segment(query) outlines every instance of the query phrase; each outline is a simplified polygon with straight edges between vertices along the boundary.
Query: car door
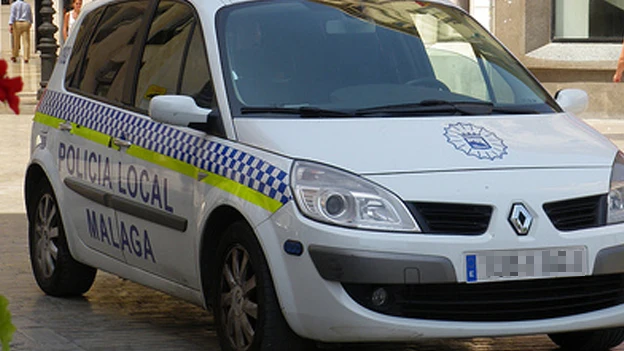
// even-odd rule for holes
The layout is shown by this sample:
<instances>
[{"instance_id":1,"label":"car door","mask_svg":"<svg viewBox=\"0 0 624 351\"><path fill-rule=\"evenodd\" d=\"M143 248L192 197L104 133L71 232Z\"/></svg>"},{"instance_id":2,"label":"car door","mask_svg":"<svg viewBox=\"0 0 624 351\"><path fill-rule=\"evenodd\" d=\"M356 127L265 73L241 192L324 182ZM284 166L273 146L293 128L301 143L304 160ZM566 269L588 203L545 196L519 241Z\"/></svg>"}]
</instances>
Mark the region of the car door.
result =
<instances>
[{"instance_id":1,"label":"car door","mask_svg":"<svg viewBox=\"0 0 624 351\"><path fill-rule=\"evenodd\" d=\"M120 153L111 147L114 131L109 127L115 122L111 117L113 111L105 101L108 97L97 83L98 76L89 74L106 48L98 39L101 35L102 29L94 29L97 23L105 22L115 16L102 8L88 14L85 18L71 50L65 80L66 92L48 90L40 108L51 116L56 116L62 120L59 126L58 155L58 166L64 188L65 203L70 205L65 208L72 226L81 241L94 250L120 261L125 261L114 210L110 205L110 199L115 192L114 188L117 182L116 167Z\"/></svg>"},{"instance_id":2,"label":"car door","mask_svg":"<svg viewBox=\"0 0 624 351\"><path fill-rule=\"evenodd\" d=\"M121 147L120 181L117 195L126 201L126 210L117 212L121 239L128 264L187 286L199 289L195 243L197 238L196 212L193 197L196 181L196 172L189 161L203 137L203 133L186 128L180 128L152 121L147 114L150 99L154 96L164 94L183 94L200 97L203 87L211 84L202 33L193 9L186 3L169 0L160 1L149 29L141 58L136 87L135 108L142 113L127 120L126 134L127 145Z\"/></svg>"}]
</instances>

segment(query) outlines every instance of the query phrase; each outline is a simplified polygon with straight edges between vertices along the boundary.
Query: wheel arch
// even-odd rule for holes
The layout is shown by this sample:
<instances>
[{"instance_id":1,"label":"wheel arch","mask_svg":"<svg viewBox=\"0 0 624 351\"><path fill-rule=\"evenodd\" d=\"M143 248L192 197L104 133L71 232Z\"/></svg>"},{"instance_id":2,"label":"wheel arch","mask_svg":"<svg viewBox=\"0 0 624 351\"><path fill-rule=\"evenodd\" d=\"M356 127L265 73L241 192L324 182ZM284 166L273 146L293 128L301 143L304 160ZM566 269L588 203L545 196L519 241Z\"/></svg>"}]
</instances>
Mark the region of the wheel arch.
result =
<instances>
[{"instance_id":1,"label":"wheel arch","mask_svg":"<svg viewBox=\"0 0 624 351\"><path fill-rule=\"evenodd\" d=\"M212 297L215 289L211 283L216 265L216 254L217 248L228 226L237 221L242 221L246 223L251 227L248 221L242 213L232 206L226 205L221 205L213 210L210 214L205 223L201 238L199 251L201 284L204 294L205 306L210 307L212 303Z\"/></svg>"},{"instance_id":2,"label":"wheel arch","mask_svg":"<svg viewBox=\"0 0 624 351\"><path fill-rule=\"evenodd\" d=\"M47 183L52 187L52 191L55 192L50 181L47 174L41 165L37 163L33 163L28 166L25 177L24 188L24 195L25 207L27 212L27 216L31 217L30 216L32 211L32 197L37 195L36 189L41 186L41 182L43 181Z\"/></svg>"}]
</instances>

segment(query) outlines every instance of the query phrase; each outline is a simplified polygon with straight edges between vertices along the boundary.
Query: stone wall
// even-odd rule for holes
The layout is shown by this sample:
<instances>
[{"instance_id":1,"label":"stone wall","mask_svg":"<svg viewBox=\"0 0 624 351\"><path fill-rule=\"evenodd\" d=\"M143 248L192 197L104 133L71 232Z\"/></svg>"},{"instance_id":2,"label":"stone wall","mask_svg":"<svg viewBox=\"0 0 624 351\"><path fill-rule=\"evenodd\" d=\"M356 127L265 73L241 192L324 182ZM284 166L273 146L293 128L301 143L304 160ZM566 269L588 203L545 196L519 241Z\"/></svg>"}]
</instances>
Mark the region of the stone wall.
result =
<instances>
[{"instance_id":1,"label":"stone wall","mask_svg":"<svg viewBox=\"0 0 624 351\"><path fill-rule=\"evenodd\" d=\"M494 0L493 31L497 38L502 41L515 56L527 66L552 94L561 89L568 88L579 88L587 91L590 97L590 105L584 115L593 118L624 118L624 85L612 83L612 78L621 48L621 44L603 43L551 43L552 11L552 2L544 0Z\"/></svg>"}]
</instances>

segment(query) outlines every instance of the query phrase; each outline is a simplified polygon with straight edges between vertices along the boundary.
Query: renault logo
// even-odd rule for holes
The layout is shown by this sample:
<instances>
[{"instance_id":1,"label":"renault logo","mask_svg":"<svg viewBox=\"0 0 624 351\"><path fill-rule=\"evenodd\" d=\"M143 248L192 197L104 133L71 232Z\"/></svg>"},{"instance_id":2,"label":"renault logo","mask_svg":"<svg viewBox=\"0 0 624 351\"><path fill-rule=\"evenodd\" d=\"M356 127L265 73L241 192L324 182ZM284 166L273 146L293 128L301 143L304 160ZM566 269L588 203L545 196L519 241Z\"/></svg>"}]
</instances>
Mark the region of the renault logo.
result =
<instances>
[{"instance_id":1,"label":"renault logo","mask_svg":"<svg viewBox=\"0 0 624 351\"><path fill-rule=\"evenodd\" d=\"M517 203L512 206L511 212L509 218L510 223L518 235L525 235L529 232L531 224L532 224L533 218L528 209L521 203Z\"/></svg>"}]
</instances>

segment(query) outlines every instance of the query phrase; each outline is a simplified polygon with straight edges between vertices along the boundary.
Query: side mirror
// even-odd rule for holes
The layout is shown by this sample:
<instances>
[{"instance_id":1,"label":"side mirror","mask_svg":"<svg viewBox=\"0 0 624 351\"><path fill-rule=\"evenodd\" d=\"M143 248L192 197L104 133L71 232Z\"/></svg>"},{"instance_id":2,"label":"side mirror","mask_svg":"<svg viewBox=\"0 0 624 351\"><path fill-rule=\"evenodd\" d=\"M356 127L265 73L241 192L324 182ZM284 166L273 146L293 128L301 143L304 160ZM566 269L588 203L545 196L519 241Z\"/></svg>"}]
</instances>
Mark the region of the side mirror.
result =
<instances>
[{"instance_id":1,"label":"side mirror","mask_svg":"<svg viewBox=\"0 0 624 351\"><path fill-rule=\"evenodd\" d=\"M583 112L587 107L589 103L589 99L588 95L584 90L576 89L564 89L556 92L555 98L558 103L564 111L575 114L579 114Z\"/></svg>"},{"instance_id":2,"label":"side mirror","mask_svg":"<svg viewBox=\"0 0 624 351\"><path fill-rule=\"evenodd\" d=\"M189 127L189 124L198 123L205 124L212 110L199 107L191 96L175 95L158 95L151 99L148 112L150 117L156 121L178 126Z\"/></svg>"}]
</instances>

